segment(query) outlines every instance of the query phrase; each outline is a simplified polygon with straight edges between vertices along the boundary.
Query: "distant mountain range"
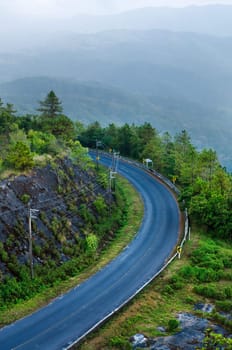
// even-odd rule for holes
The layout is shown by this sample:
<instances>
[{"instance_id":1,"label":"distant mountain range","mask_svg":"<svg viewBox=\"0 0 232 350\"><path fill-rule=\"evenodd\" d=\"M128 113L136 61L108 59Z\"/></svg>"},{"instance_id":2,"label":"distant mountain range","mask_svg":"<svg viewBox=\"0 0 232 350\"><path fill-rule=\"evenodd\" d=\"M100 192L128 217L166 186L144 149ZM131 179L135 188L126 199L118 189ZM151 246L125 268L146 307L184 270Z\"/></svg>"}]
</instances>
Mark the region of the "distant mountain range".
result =
<instances>
[{"instance_id":1,"label":"distant mountain range","mask_svg":"<svg viewBox=\"0 0 232 350\"><path fill-rule=\"evenodd\" d=\"M232 37L220 38L190 33L177 33L151 30L153 31L114 31L95 34L71 35L62 41L57 36L57 41L53 41L49 48L28 53L0 55L0 75L2 82L26 77L43 76L74 79L84 81L97 81L105 85L115 86L127 91L142 94L146 94L187 99L196 102L222 105L226 107L232 104L231 94L232 88Z\"/></svg>"},{"instance_id":2,"label":"distant mountain range","mask_svg":"<svg viewBox=\"0 0 232 350\"><path fill-rule=\"evenodd\" d=\"M190 32L220 36L232 36L232 5L210 5L208 6L192 6L181 8L153 7L139 9L117 14L100 16L84 15L73 16L66 19L45 18L41 21L35 17L33 20L28 16L22 17L18 17L16 23L12 22L12 18L6 15L0 17L0 41L1 43L0 52L6 49L10 51L35 48L39 46L44 47L58 37L63 40L65 33L92 33L115 30L165 30L183 32Z\"/></svg>"},{"instance_id":3,"label":"distant mountain range","mask_svg":"<svg viewBox=\"0 0 232 350\"><path fill-rule=\"evenodd\" d=\"M96 32L112 30L119 30L123 29L132 30L149 30L154 29L175 31L201 33L219 36L228 36L232 35L232 5L217 5L195 6L191 6L179 8L155 7L147 7L112 15L94 16L76 16L71 20L62 22L63 27L73 31L84 32Z\"/></svg>"},{"instance_id":4,"label":"distant mountain range","mask_svg":"<svg viewBox=\"0 0 232 350\"><path fill-rule=\"evenodd\" d=\"M28 37L28 31L23 33L29 40L27 49L15 50L24 43L23 35L17 43L17 38L21 29L9 43L12 49L4 52L2 45L0 49L0 97L15 104L20 113L34 112L39 100L43 99L49 90L53 89L63 102L65 113L74 119L78 119L86 123L97 119L104 124L111 122L117 123L150 121L158 130L174 132L185 129L190 133L196 145L200 147L212 147L217 150L224 164L232 170L232 147L231 143L232 127L232 6L218 6L189 7L180 9L148 8L110 16L87 16L75 17L65 22L53 23L44 22L37 33L32 28Z\"/></svg>"}]
</instances>

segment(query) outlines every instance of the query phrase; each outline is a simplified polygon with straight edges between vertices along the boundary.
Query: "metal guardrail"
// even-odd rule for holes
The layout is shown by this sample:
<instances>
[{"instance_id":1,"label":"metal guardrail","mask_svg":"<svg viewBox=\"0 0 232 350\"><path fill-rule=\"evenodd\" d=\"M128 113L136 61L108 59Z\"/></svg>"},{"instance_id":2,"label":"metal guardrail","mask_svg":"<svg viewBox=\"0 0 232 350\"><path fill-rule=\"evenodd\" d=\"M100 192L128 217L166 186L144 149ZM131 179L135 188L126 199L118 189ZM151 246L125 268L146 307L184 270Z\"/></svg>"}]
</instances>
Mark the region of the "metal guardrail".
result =
<instances>
[{"instance_id":1,"label":"metal guardrail","mask_svg":"<svg viewBox=\"0 0 232 350\"><path fill-rule=\"evenodd\" d=\"M98 322L85 333L74 342L67 347L68 348L63 348L64 350L68 350L72 348L74 345L78 343L94 330L97 328L107 320L113 315L127 304L140 292L158 276L165 270L176 257L180 257L180 252L177 251L165 264L165 265L148 280L132 295L119 306L113 310L108 314L101 320ZM182 248L187 238L189 230L189 225L188 218L187 209L185 209L185 217L184 236L179 247L180 247L182 251Z\"/></svg>"},{"instance_id":2,"label":"metal guardrail","mask_svg":"<svg viewBox=\"0 0 232 350\"><path fill-rule=\"evenodd\" d=\"M141 168L147 172L152 174L159 179L169 187L172 191L178 195L180 195L180 190L167 178L155 170L149 168L142 163L138 161L136 161L126 157L120 156L120 159L124 161L137 167ZM179 257L184 244L186 242L188 234L190 233L188 214L187 208L185 208L184 217L184 228L183 237L178 247L177 248L180 248L178 253L178 249L177 249L177 253L171 258L169 263L177 256L179 255ZM103 151L100 151L99 154L103 154L108 157L110 158L111 154L107 152ZM93 153L96 150L92 150ZM164 266L167 267L167 265Z\"/></svg>"},{"instance_id":3,"label":"metal guardrail","mask_svg":"<svg viewBox=\"0 0 232 350\"><path fill-rule=\"evenodd\" d=\"M151 173L154 175L164 183L173 191L178 195L180 195L180 190L167 178L155 170L149 168L142 163L137 161L135 161L125 157L120 157L123 161L127 162L145 170L146 172ZM187 239L187 237L190 232L188 214L187 208L185 208L184 215L184 228L183 237L178 247L177 246L177 251L169 260L158 274L162 272L178 255L179 259L183 246Z\"/></svg>"},{"instance_id":4,"label":"metal guardrail","mask_svg":"<svg viewBox=\"0 0 232 350\"><path fill-rule=\"evenodd\" d=\"M119 158L138 167L143 169L148 172L153 174L163 182L172 190L178 195L180 194L180 190L167 178L155 170L150 168L149 168L142 163L137 161L135 161L125 157L121 157Z\"/></svg>"}]
</instances>

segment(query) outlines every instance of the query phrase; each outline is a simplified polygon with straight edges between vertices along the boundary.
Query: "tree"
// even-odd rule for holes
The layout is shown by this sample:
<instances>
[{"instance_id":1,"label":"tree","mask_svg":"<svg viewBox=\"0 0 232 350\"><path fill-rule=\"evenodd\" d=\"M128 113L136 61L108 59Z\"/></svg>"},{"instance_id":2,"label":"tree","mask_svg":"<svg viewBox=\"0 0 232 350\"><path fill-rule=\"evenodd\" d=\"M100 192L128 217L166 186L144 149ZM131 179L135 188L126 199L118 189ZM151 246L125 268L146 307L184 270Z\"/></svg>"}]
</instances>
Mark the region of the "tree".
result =
<instances>
[{"instance_id":1,"label":"tree","mask_svg":"<svg viewBox=\"0 0 232 350\"><path fill-rule=\"evenodd\" d=\"M10 166L18 170L23 170L32 168L34 166L33 155L30 150L29 146L22 142L23 141L18 141L10 147L10 149L5 160L5 163Z\"/></svg>"},{"instance_id":2,"label":"tree","mask_svg":"<svg viewBox=\"0 0 232 350\"><path fill-rule=\"evenodd\" d=\"M104 129L104 133L103 140L104 146L105 144L107 148L114 150L118 150L118 129L114 123L110 123L107 128Z\"/></svg>"},{"instance_id":3,"label":"tree","mask_svg":"<svg viewBox=\"0 0 232 350\"><path fill-rule=\"evenodd\" d=\"M77 141L70 140L67 145L69 146L70 152L70 157L75 164L81 164L81 167L84 169L89 169L93 167L93 162L92 162L90 157L89 157L87 148L82 147L82 146L78 140L75 140Z\"/></svg>"},{"instance_id":4,"label":"tree","mask_svg":"<svg viewBox=\"0 0 232 350\"><path fill-rule=\"evenodd\" d=\"M45 100L39 102L40 104L40 108L38 108L38 111L42 112L42 116L48 117L49 118L53 118L60 114L63 110L61 101L59 99L56 95L53 90L51 90L46 97Z\"/></svg>"},{"instance_id":5,"label":"tree","mask_svg":"<svg viewBox=\"0 0 232 350\"><path fill-rule=\"evenodd\" d=\"M56 153L55 151L57 147L55 147L57 141L54 135L45 133L40 131L38 131L30 130L28 134L28 138L31 144L31 148L32 152L36 152L38 154L50 153L54 154Z\"/></svg>"},{"instance_id":6,"label":"tree","mask_svg":"<svg viewBox=\"0 0 232 350\"><path fill-rule=\"evenodd\" d=\"M118 148L121 154L125 155L126 156L130 156L132 155L133 147L135 147L135 144L133 143L132 142L133 133L132 128L129 124L125 123L122 127L119 128L118 137Z\"/></svg>"},{"instance_id":7,"label":"tree","mask_svg":"<svg viewBox=\"0 0 232 350\"><path fill-rule=\"evenodd\" d=\"M183 185L187 185L192 184L194 179L196 175L196 161L197 153L194 147L191 143L190 137L186 131L183 130L175 136L174 148L175 150L175 168L174 173L177 177L179 182Z\"/></svg>"},{"instance_id":8,"label":"tree","mask_svg":"<svg viewBox=\"0 0 232 350\"><path fill-rule=\"evenodd\" d=\"M14 109L14 105L10 103L7 103L5 109L11 116L15 116L13 115L18 111Z\"/></svg>"},{"instance_id":9,"label":"tree","mask_svg":"<svg viewBox=\"0 0 232 350\"><path fill-rule=\"evenodd\" d=\"M80 142L86 147L95 148L96 146L96 141L100 141L102 140L104 135L103 130L99 122L97 121L94 122L88 125L87 129L82 132L79 138Z\"/></svg>"},{"instance_id":10,"label":"tree","mask_svg":"<svg viewBox=\"0 0 232 350\"><path fill-rule=\"evenodd\" d=\"M166 132L162 135L161 140L162 140L163 156L163 167L162 171L164 176L170 177L170 179L173 179L173 176L175 176L175 159L174 144L171 135L167 132Z\"/></svg>"},{"instance_id":11,"label":"tree","mask_svg":"<svg viewBox=\"0 0 232 350\"><path fill-rule=\"evenodd\" d=\"M16 122L19 128L24 130L27 134L31 129L36 130L41 130L41 126L39 122L39 118L38 115L32 115L28 114L26 115L17 117L16 120Z\"/></svg>"},{"instance_id":12,"label":"tree","mask_svg":"<svg viewBox=\"0 0 232 350\"><path fill-rule=\"evenodd\" d=\"M145 123L137 128L138 134L140 141L141 145L146 146L144 145L148 144L150 140L157 136L157 132L156 129L154 129L150 123L146 122Z\"/></svg>"},{"instance_id":13,"label":"tree","mask_svg":"<svg viewBox=\"0 0 232 350\"><path fill-rule=\"evenodd\" d=\"M5 108L1 108L3 109L0 109L0 134L2 134L6 136L8 136L10 132L14 130L15 128L15 122L16 118L9 113Z\"/></svg>"},{"instance_id":14,"label":"tree","mask_svg":"<svg viewBox=\"0 0 232 350\"><path fill-rule=\"evenodd\" d=\"M0 112L3 108L3 102L1 98L0 99Z\"/></svg>"},{"instance_id":15,"label":"tree","mask_svg":"<svg viewBox=\"0 0 232 350\"><path fill-rule=\"evenodd\" d=\"M73 139L75 135L75 131L74 124L68 117L62 114L55 117L54 116L53 122L50 127L50 132L57 137L67 141L67 140L72 139Z\"/></svg>"},{"instance_id":16,"label":"tree","mask_svg":"<svg viewBox=\"0 0 232 350\"><path fill-rule=\"evenodd\" d=\"M215 151L211 149L203 149L199 157L199 169L201 172L201 177L210 182L211 184L213 174L216 169L219 165L218 158L217 160L217 155Z\"/></svg>"}]
</instances>

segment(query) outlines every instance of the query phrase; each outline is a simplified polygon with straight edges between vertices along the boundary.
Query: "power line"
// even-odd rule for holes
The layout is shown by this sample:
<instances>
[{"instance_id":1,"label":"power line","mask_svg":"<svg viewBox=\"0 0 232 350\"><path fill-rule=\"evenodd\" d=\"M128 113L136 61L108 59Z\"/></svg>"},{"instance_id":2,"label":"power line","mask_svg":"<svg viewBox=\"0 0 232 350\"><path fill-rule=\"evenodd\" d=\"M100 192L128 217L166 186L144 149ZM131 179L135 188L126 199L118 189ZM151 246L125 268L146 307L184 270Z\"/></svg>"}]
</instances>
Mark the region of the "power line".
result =
<instances>
[{"instance_id":1,"label":"power line","mask_svg":"<svg viewBox=\"0 0 232 350\"><path fill-rule=\"evenodd\" d=\"M92 189L87 186L93 183L92 182L88 182L90 183L84 185L80 188L76 190L73 190L71 193L65 194L62 196L61 195L55 196L52 198L47 199L43 201L39 201L35 202L36 207L39 209L47 208L43 205L46 203L52 203L53 205L53 207L58 207L58 204L61 203L70 198L74 195L78 193L77 199L81 197L82 195L83 194L79 192L82 191L85 189L95 194L94 190L95 191L103 185L99 184L95 184L95 185ZM23 205L19 207L14 209L8 210L0 214L0 217L3 217L7 215L12 215L10 214L14 213L28 210L27 205Z\"/></svg>"}]
</instances>

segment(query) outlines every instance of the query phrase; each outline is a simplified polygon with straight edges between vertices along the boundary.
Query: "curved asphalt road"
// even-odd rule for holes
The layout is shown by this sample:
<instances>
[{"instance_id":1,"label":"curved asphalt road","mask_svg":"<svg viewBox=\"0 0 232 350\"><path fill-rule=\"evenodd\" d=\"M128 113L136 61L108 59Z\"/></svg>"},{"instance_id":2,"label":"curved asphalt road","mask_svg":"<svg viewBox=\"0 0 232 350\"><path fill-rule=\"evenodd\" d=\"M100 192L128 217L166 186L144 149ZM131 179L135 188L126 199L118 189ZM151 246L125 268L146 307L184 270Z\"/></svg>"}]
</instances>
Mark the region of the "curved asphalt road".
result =
<instances>
[{"instance_id":1,"label":"curved asphalt road","mask_svg":"<svg viewBox=\"0 0 232 350\"><path fill-rule=\"evenodd\" d=\"M42 350L67 349L73 343L91 330L98 323L110 314L133 295L160 269L170 255L178 239L179 223L179 211L173 195L161 184L144 171L126 163L120 162L118 172L130 180L142 196L145 208L145 215L140 229L136 237L126 249L114 260L103 269L89 279L66 294L55 300L46 307L27 317L1 329L0 334L0 350L12 349L25 350ZM102 158L102 162L109 165L109 160Z\"/></svg>"}]
</instances>

